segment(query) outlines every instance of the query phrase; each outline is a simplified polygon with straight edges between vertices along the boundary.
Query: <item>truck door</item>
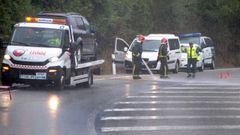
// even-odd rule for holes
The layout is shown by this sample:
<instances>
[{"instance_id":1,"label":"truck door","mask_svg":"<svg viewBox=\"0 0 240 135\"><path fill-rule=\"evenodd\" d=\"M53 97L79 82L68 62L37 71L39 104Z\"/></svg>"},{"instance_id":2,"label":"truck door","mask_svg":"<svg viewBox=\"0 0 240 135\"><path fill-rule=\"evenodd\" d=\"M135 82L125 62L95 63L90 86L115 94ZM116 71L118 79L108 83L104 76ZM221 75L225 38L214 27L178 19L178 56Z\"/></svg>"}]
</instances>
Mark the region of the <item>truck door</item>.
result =
<instances>
[{"instance_id":1,"label":"truck door","mask_svg":"<svg viewBox=\"0 0 240 135\"><path fill-rule=\"evenodd\" d=\"M129 47L129 45L124 39L116 37L115 40L114 51L114 55L113 53L112 58L113 62L117 63L124 64L126 52Z\"/></svg>"}]
</instances>

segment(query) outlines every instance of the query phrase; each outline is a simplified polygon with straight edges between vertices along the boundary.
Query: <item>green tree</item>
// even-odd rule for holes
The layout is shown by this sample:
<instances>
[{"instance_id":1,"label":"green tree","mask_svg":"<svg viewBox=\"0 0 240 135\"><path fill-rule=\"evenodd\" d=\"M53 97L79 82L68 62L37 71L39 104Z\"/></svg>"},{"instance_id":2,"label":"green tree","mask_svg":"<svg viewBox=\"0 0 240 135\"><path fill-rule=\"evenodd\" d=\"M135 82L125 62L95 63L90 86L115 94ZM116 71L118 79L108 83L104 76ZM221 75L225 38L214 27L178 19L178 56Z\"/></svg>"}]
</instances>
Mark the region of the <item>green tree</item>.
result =
<instances>
[{"instance_id":1,"label":"green tree","mask_svg":"<svg viewBox=\"0 0 240 135\"><path fill-rule=\"evenodd\" d=\"M9 35L10 35L11 31L13 26L16 22L23 21L26 14L30 13L31 9L30 0L23 0L13 1L5 0L1 0L0 3L0 17L1 15L0 22L0 36L5 37Z\"/></svg>"}]
</instances>

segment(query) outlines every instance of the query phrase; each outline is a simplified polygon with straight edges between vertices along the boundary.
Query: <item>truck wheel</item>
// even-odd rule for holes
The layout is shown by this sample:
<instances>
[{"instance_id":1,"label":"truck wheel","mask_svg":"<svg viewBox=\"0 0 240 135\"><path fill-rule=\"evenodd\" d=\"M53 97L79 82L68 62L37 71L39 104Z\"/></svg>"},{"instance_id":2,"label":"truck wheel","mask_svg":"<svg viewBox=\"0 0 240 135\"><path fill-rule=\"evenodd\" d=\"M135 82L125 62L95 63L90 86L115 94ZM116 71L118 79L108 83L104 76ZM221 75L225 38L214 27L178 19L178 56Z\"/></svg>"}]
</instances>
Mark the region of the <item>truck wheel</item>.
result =
<instances>
[{"instance_id":1,"label":"truck wheel","mask_svg":"<svg viewBox=\"0 0 240 135\"><path fill-rule=\"evenodd\" d=\"M89 88L89 86L90 88L93 83L93 75L91 71L89 71L88 80L88 81L83 83L84 86Z\"/></svg>"},{"instance_id":2,"label":"truck wheel","mask_svg":"<svg viewBox=\"0 0 240 135\"><path fill-rule=\"evenodd\" d=\"M62 71L60 74L60 78L59 76L58 80L56 80L55 84L55 88L58 90L64 90L65 84L65 79L64 74Z\"/></svg>"},{"instance_id":3,"label":"truck wheel","mask_svg":"<svg viewBox=\"0 0 240 135\"><path fill-rule=\"evenodd\" d=\"M215 61L216 60L212 59L212 62L210 66L210 69L215 69Z\"/></svg>"}]
</instances>

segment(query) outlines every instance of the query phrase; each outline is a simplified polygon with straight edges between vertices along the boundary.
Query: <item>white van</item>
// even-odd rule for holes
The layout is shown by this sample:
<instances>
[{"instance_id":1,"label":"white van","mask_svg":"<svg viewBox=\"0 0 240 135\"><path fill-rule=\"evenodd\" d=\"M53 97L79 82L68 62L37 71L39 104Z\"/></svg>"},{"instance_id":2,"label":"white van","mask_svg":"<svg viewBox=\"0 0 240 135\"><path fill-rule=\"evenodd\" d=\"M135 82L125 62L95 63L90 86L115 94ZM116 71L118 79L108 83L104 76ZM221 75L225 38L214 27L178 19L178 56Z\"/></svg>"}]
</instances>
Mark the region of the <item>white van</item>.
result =
<instances>
[{"instance_id":1,"label":"white van","mask_svg":"<svg viewBox=\"0 0 240 135\"><path fill-rule=\"evenodd\" d=\"M194 44L198 44L201 48L202 49L203 57L204 66L208 66L212 69L215 69L215 59L216 59L215 55L215 51L213 42L211 38L210 37L202 36L201 37L201 33L190 33L188 34L180 34L178 35L180 39L181 44L189 44L189 42L193 42Z\"/></svg>"},{"instance_id":2,"label":"white van","mask_svg":"<svg viewBox=\"0 0 240 135\"><path fill-rule=\"evenodd\" d=\"M145 40L142 45L142 58L146 63L152 71L156 71L158 72L160 68L160 61L157 61L158 54L159 48L161 41L162 38L166 38L168 41L168 62L169 70L171 70L175 73L178 73L180 64L181 53L180 46L179 38L173 34L151 34L147 36L146 35ZM128 48L125 48L125 60L124 62L126 71L129 72L132 70L132 48L133 44L136 40L135 38ZM147 69L143 64L142 66L142 70L147 70Z\"/></svg>"}]
</instances>

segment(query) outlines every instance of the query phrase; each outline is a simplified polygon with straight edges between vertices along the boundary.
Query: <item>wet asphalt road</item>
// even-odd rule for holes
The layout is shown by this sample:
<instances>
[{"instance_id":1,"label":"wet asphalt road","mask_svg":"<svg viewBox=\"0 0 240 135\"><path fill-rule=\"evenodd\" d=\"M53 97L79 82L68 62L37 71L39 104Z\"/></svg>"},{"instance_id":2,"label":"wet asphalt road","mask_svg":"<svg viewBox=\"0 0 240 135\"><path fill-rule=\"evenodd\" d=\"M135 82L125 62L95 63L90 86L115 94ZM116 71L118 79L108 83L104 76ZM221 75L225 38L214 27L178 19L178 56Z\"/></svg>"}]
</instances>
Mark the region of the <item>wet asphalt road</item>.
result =
<instances>
[{"instance_id":1,"label":"wet asphalt road","mask_svg":"<svg viewBox=\"0 0 240 135\"><path fill-rule=\"evenodd\" d=\"M130 75L104 76L96 76L94 84L91 88L77 87L68 87L62 91L57 91L50 88L41 88L21 87L15 88L12 92L13 101L10 101L7 92L0 92L0 135L97 135L175 135L198 135L202 134L213 135L239 135L240 129L240 69L222 69L218 70L208 70L201 73L197 73L196 79L187 79L185 73L174 74L170 74L170 79L164 80L160 80L156 74L154 77L148 75L144 75L142 80L132 80Z\"/></svg>"}]
</instances>

